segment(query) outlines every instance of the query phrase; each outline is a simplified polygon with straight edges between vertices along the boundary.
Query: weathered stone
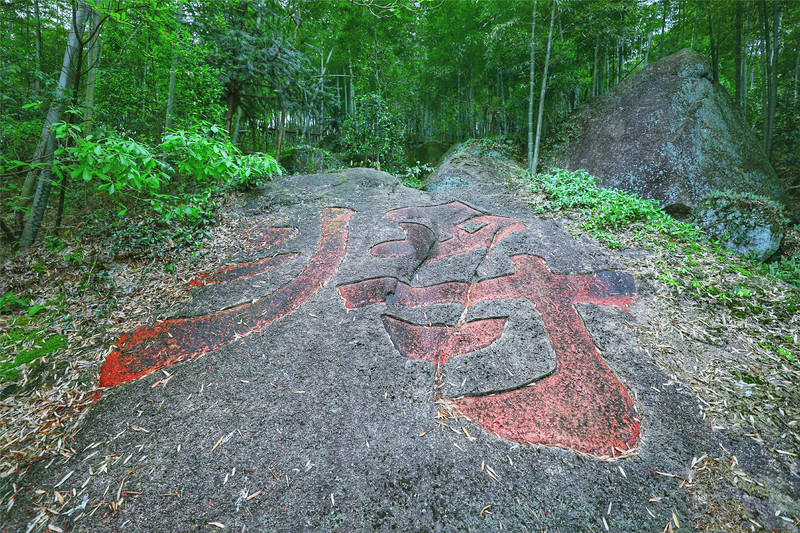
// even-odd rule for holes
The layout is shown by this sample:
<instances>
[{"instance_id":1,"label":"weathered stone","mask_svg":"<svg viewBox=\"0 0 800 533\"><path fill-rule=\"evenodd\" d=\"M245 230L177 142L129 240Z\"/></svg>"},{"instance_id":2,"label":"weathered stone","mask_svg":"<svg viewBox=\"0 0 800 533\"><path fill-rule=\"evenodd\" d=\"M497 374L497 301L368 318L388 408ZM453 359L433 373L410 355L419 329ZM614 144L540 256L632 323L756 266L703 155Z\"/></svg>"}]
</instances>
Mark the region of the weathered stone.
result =
<instances>
[{"instance_id":1,"label":"weathered stone","mask_svg":"<svg viewBox=\"0 0 800 533\"><path fill-rule=\"evenodd\" d=\"M490 180L498 182L502 182L513 176L518 176L521 172L519 165L501 152L502 147L497 145L475 140L455 145L444 155L441 165L423 183L423 190L430 191L437 191L472 185L481 181Z\"/></svg>"},{"instance_id":2,"label":"weathered stone","mask_svg":"<svg viewBox=\"0 0 800 533\"><path fill-rule=\"evenodd\" d=\"M288 174L308 174L316 172L320 172L326 169L325 153L321 150L307 146L296 146L282 153L280 163L286 170Z\"/></svg>"},{"instance_id":3,"label":"weathered stone","mask_svg":"<svg viewBox=\"0 0 800 533\"><path fill-rule=\"evenodd\" d=\"M434 141L430 141L422 144L413 149L408 155L406 159L407 165L411 167L419 165L425 165L436 166L441 162L451 145Z\"/></svg>"},{"instance_id":4,"label":"weathered stone","mask_svg":"<svg viewBox=\"0 0 800 533\"><path fill-rule=\"evenodd\" d=\"M644 68L607 93L578 109L562 130L564 140L550 152L547 163L572 170L584 169L599 177L603 186L620 189L658 200L669 213L681 216L686 215L690 207L715 190L732 190L740 193L749 192L783 202L785 193L759 142L724 88L711 80L710 64L702 55L690 50L684 49Z\"/></svg>"},{"instance_id":5,"label":"weathered stone","mask_svg":"<svg viewBox=\"0 0 800 533\"><path fill-rule=\"evenodd\" d=\"M760 261L764 261L777 252L780 246L787 229L787 222L781 206L762 198L751 195L724 193L713 193L696 204L693 210L693 221L714 238L720 239L724 247L738 255L749 256Z\"/></svg>"}]
</instances>

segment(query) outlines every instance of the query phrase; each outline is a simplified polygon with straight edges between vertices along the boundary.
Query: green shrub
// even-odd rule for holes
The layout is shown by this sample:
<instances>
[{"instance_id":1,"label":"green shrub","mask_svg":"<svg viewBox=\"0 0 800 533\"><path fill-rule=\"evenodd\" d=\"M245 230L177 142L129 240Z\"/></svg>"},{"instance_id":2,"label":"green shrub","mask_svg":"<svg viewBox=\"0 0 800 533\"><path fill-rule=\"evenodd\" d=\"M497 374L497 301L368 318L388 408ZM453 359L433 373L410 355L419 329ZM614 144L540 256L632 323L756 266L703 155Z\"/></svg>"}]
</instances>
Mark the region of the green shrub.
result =
<instances>
[{"instance_id":1,"label":"green shrub","mask_svg":"<svg viewBox=\"0 0 800 533\"><path fill-rule=\"evenodd\" d=\"M611 233L628 228L646 232L658 233L670 237L688 240L697 240L703 233L693 225L677 221L660 209L656 200L643 199L633 194L599 187L597 178L582 170L574 171L554 169L552 174L538 174L532 178L533 185L540 187L547 194L550 203L549 207L556 211L564 209L581 209L588 217L583 227L592 232L593 236L614 248L622 248L622 243Z\"/></svg>"},{"instance_id":2,"label":"green shrub","mask_svg":"<svg viewBox=\"0 0 800 533\"><path fill-rule=\"evenodd\" d=\"M348 116L342 127L342 143L348 157L359 159L365 157L371 159L376 165L378 169L383 169L390 172L396 172L402 168L404 157L402 142L404 138L404 129L402 119L393 113L390 105L386 103L379 94L367 94L356 99L356 112Z\"/></svg>"},{"instance_id":3,"label":"green shrub","mask_svg":"<svg viewBox=\"0 0 800 533\"><path fill-rule=\"evenodd\" d=\"M763 265L767 271L774 276L798 287L800 287L800 255L793 255L789 257L783 257L774 262Z\"/></svg>"},{"instance_id":4,"label":"green shrub","mask_svg":"<svg viewBox=\"0 0 800 533\"><path fill-rule=\"evenodd\" d=\"M414 188L420 188L425 178L433 172L434 168L427 164L419 164L414 166L405 168L402 172L398 173L397 176L401 183L407 187Z\"/></svg>"},{"instance_id":5,"label":"green shrub","mask_svg":"<svg viewBox=\"0 0 800 533\"><path fill-rule=\"evenodd\" d=\"M108 197L117 207L117 215L121 217L133 209L146 219L157 224L189 230L189 235L196 229L206 227L213 217L217 197L230 190L248 190L281 173L277 162L267 154L243 154L228 140L219 127L209 123L199 122L185 130L169 131L158 146L151 147L133 140L110 136L99 138L92 136L82 136L80 127L63 123L55 125L56 136L65 141L55 154L54 170L59 177L65 176L85 182L97 194Z\"/></svg>"}]
</instances>

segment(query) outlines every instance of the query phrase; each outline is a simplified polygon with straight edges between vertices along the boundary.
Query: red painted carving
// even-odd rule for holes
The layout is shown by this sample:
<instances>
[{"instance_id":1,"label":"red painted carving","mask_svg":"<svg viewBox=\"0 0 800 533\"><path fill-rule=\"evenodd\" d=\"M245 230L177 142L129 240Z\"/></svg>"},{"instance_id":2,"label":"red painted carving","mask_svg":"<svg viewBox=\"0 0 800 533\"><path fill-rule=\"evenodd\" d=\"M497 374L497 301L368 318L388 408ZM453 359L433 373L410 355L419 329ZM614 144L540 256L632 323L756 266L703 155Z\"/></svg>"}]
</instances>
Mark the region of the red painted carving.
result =
<instances>
[{"instance_id":1,"label":"red painted carving","mask_svg":"<svg viewBox=\"0 0 800 533\"><path fill-rule=\"evenodd\" d=\"M629 394L621 382L605 364L599 351L588 335L573 304L580 303L614 306L626 311L635 293L632 276L611 271L590 275L558 275L550 272L542 258L529 255L511 256L516 273L474 283L448 282L426 287L413 287L392 277L377 278L342 286L338 289L348 310L380 303L410 307L449 303L469 307L478 302L512 299L524 299L534 302L542 318L556 357L556 371L521 388L485 396L466 396L449 400L453 406L485 430L512 441L564 447L595 456L613 456L636 445L640 434L640 426ZM442 365L449 359L492 344L502 335L506 319L488 319L466 323L459 327L440 325L416 325L385 315L382 321L396 349L404 356L434 363L438 395L444 394L444 381L441 377ZM489 249L501 239L523 226L507 218L488 216L457 202L441 206L399 209L388 213L391 220L428 218L434 220L444 240L428 246L427 261L483 247ZM419 241L405 224L407 239L373 246L373 255L390 256L385 250L406 250L408 259L418 256L408 250L420 250L413 245ZM451 221L451 227L442 227L442 219Z\"/></svg>"},{"instance_id":2,"label":"red painted carving","mask_svg":"<svg viewBox=\"0 0 800 533\"><path fill-rule=\"evenodd\" d=\"M210 274L201 273L187 283L191 286L202 286L248 278L265 272L270 269L286 263L300 254L291 253L283 254L247 263L225 267ZM250 242L255 247L268 248L286 241L297 235L297 229L289 227L269 227L261 229L261 235Z\"/></svg>"},{"instance_id":3,"label":"red painted carving","mask_svg":"<svg viewBox=\"0 0 800 533\"><path fill-rule=\"evenodd\" d=\"M348 235L349 219L354 211L344 208L329 208L322 211L322 234L319 248L303 271L293 280L270 295L253 302L200 317L168 320L124 334L117 342L114 350L101 367L100 386L113 386L134 380L161 368L192 359L228 344L235 339L265 328L273 322L291 313L308 300L329 280L344 258Z\"/></svg>"},{"instance_id":4,"label":"red painted carving","mask_svg":"<svg viewBox=\"0 0 800 533\"><path fill-rule=\"evenodd\" d=\"M261 235L251 241L253 245L255 245L266 248L285 242L289 240L297 235L297 229L290 227L268 227L261 230Z\"/></svg>"},{"instance_id":5,"label":"red painted carving","mask_svg":"<svg viewBox=\"0 0 800 533\"><path fill-rule=\"evenodd\" d=\"M286 263L300 255L297 253L286 253L238 265L232 265L216 271L211 274L200 273L187 284L193 286L201 286L227 282L251 277Z\"/></svg>"},{"instance_id":6,"label":"red painted carving","mask_svg":"<svg viewBox=\"0 0 800 533\"><path fill-rule=\"evenodd\" d=\"M383 317L384 325L398 351L404 356L438 364L442 364L451 358L460 355L488 346L501 337L507 320L503 318L478 320L467 323L459 327L437 326L421 326L402 321L387 315Z\"/></svg>"},{"instance_id":7,"label":"red painted carving","mask_svg":"<svg viewBox=\"0 0 800 533\"><path fill-rule=\"evenodd\" d=\"M460 202L452 202L441 206L403 208L390 211L387 215L390 220L401 221L400 225L406 232L406 239L399 241L391 241L374 246L370 252L376 257L413 257L421 261L434 262L443 258L483 248L489 248L511 233L524 227L513 219L486 215ZM432 230L421 224L413 223L414 219L447 219L451 226L436 225L443 237L437 241ZM468 227L464 227L466 222L470 222Z\"/></svg>"}]
</instances>

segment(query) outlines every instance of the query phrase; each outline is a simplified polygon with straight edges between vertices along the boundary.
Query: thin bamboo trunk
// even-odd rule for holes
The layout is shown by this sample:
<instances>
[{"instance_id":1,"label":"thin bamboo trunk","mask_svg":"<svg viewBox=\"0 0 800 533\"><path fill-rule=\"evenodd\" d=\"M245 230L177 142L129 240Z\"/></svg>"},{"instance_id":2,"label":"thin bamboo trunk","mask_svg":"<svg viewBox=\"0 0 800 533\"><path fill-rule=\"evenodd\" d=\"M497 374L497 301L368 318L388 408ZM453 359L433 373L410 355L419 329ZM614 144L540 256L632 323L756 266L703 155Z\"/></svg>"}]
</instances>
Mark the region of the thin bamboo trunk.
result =
<instances>
[{"instance_id":1,"label":"thin bamboo trunk","mask_svg":"<svg viewBox=\"0 0 800 533\"><path fill-rule=\"evenodd\" d=\"M91 20L90 29L91 33L88 45L88 68L84 116L84 134L88 136L92 133L94 118L94 106L99 56L99 27L100 19L98 10L93 10Z\"/></svg>"},{"instance_id":2,"label":"thin bamboo trunk","mask_svg":"<svg viewBox=\"0 0 800 533\"><path fill-rule=\"evenodd\" d=\"M713 16L709 7L707 18L709 27L709 32L712 61L712 78L714 82L719 82L719 69L718 44L715 36Z\"/></svg>"},{"instance_id":3,"label":"thin bamboo trunk","mask_svg":"<svg viewBox=\"0 0 800 533\"><path fill-rule=\"evenodd\" d=\"M286 117L286 109L285 107L281 109L279 128L278 131L278 137L276 145L276 153L275 158L277 162L280 162L281 151L283 139L285 131Z\"/></svg>"},{"instance_id":4,"label":"thin bamboo trunk","mask_svg":"<svg viewBox=\"0 0 800 533\"><path fill-rule=\"evenodd\" d=\"M173 44L173 50L170 67L169 83L165 123L165 130L169 130L173 128L174 122L174 107L176 95L176 86L178 62L178 41ZM180 35L181 27L183 23L183 12L184 6L183 2L179 2L178 7L176 33L176 37Z\"/></svg>"},{"instance_id":5,"label":"thin bamboo trunk","mask_svg":"<svg viewBox=\"0 0 800 533\"><path fill-rule=\"evenodd\" d=\"M36 35L36 62L37 70L34 82L34 88L37 94L41 89L41 78L43 70L43 60L42 53L43 45L42 41L41 22L39 2L38 0L34 0L35 31Z\"/></svg>"},{"instance_id":6,"label":"thin bamboo trunk","mask_svg":"<svg viewBox=\"0 0 800 533\"><path fill-rule=\"evenodd\" d=\"M778 63L780 47L779 35L780 23L780 5L778 0L773 0L772 27L771 71L771 79L769 88L768 103L768 133L766 147L766 152L769 159L772 160L773 144L775 121L777 104L778 82Z\"/></svg>"},{"instance_id":7,"label":"thin bamboo trunk","mask_svg":"<svg viewBox=\"0 0 800 533\"><path fill-rule=\"evenodd\" d=\"M735 58L735 102L741 109L743 106L743 99L744 81L742 63L742 36L743 14L743 7L741 2L737 2L736 7L735 25L736 27L736 41L734 54Z\"/></svg>"},{"instance_id":8,"label":"thin bamboo trunk","mask_svg":"<svg viewBox=\"0 0 800 533\"><path fill-rule=\"evenodd\" d=\"M659 43L659 59L663 58L664 50L664 43L666 31L666 22L667 14L669 7L669 0L662 0L662 16L661 37Z\"/></svg>"},{"instance_id":9,"label":"thin bamboo trunk","mask_svg":"<svg viewBox=\"0 0 800 533\"><path fill-rule=\"evenodd\" d=\"M598 69L599 51L600 43L599 38L595 44L594 53L594 57L592 75L592 97L596 97L599 93L598 80L599 82L598 76L599 74ZM648 45L649 47L649 40Z\"/></svg>"},{"instance_id":10,"label":"thin bamboo trunk","mask_svg":"<svg viewBox=\"0 0 800 533\"><path fill-rule=\"evenodd\" d=\"M71 80L75 73L75 61L81 44L80 42L91 8L86 3L81 3L73 17L58 84L42 131L42 150L39 158L42 165L40 174L32 201L31 210L24 227L20 240L20 245L23 250L29 248L35 240L39 232L52 187L52 160L55 147L55 133L51 130L52 125L61 119L61 107Z\"/></svg>"},{"instance_id":11,"label":"thin bamboo trunk","mask_svg":"<svg viewBox=\"0 0 800 533\"><path fill-rule=\"evenodd\" d=\"M796 55L796 63L795 67L794 80L793 99L796 107L798 100L798 95L800 92L800 50Z\"/></svg>"},{"instance_id":12,"label":"thin bamboo trunk","mask_svg":"<svg viewBox=\"0 0 800 533\"><path fill-rule=\"evenodd\" d=\"M533 122L534 110L534 104L535 84L534 77L535 57L534 53L535 49L535 43L534 39L535 33L536 9L536 0L534 0L533 8L530 50L530 70L529 93L528 120L528 169L530 174L533 175L535 171L533 158L534 138Z\"/></svg>"},{"instance_id":13,"label":"thin bamboo trunk","mask_svg":"<svg viewBox=\"0 0 800 533\"><path fill-rule=\"evenodd\" d=\"M769 115L771 88L771 43L768 18L767 13L766 0L759 1L759 20L763 39L761 43L761 73L762 77L761 82L762 104L763 146L766 153L769 157L770 140L769 123Z\"/></svg>"},{"instance_id":14,"label":"thin bamboo trunk","mask_svg":"<svg viewBox=\"0 0 800 533\"><path fill-rule=\"evenodd\" d=\"M551 11L551 16L547 47L542 82L542 86L540 96L535 144L533 160L532 164L533 172L537 169L540 141L541 137L544 108L544 104L546 92L547 78L552 41L554 19L556 10L557 0L553 0Z\"/></svg>"}]
</instances>

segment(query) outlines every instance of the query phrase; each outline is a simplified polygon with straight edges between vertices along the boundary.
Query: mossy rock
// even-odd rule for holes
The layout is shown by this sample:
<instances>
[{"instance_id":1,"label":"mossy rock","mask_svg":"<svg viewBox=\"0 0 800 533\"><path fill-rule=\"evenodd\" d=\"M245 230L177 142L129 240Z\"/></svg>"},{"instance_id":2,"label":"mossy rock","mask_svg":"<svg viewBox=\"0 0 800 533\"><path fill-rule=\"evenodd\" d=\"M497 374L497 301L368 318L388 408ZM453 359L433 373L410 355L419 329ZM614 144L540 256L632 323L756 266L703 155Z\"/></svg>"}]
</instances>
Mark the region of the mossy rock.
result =
<instances>
[{"instance_id":1,"label":"mossy rock","mask_svg":"<svg viewBox=\"0 0 800 533\"><path fill-rule=\"evenodd\" d=\"M287 174L312 174L316 172L320 172L327 169L325 153L323 150L304 145L290 148L282 152L280 162L281 166L286 170Z\"/></svg>"},{"instance_id":2,"label":"mossy rock","mask_svg":"<svg viewBox=\"0 0 800 533\"><path fill-rule=\"evenodd\" d=\"M696 204L692 212L695 224L702 228L712 237L718 239L725 248L738 255L752 258L764 262L777 252L786 233L788 221L781 205L766 198L750 194L742 194L729 191L711 193Z\"/></svg>"},{"instance_id":3,"label":"mossy rock","mask_svg":"<svg viewBox=\"0 0 800 533\"><path fill-rule=\"evenodd\" d=\"M704 197L716 190L730 189L740 193L754 193L785 204L786 191L771 165L762 145L723 86L713 80L711 64L705 57L691 50L683 49L635 72L611 90L579 106L552 136L542 164L575 171L582 169L599 178L601 186L631 192L645 198L656 199L668 213L682 217Z\"/></svg>"},{"instance_id":4,"label":"mossy rock","mask_svg":"<svg viewBox=\"0 0 800 533\"><path fill-rule=\"evenodd\" d=\"M422 144L413 149L408 155L406 162L408 167L412 167L420 165L428 165L434 167L440 164L445 154L449 149L451 145L439 142L431 141Z\"/></svg>"}]
</instances>

